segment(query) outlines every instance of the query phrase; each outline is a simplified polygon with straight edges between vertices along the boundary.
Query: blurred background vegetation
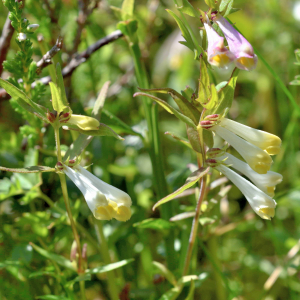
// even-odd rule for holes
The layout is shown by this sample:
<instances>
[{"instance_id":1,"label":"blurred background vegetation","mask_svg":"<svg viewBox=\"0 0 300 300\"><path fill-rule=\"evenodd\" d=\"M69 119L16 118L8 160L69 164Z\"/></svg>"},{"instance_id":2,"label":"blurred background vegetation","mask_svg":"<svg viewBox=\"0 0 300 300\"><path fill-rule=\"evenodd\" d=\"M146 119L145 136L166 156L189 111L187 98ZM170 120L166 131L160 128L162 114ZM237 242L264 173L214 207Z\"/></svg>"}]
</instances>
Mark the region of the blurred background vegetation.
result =
<instances>
[{"instance_id":1,"label":"blurred background vegetation","mask_svg":"<svg viewBox=\"0 0 300 300\"><path fill-rule=\"evenodd\" d=\"M196 284L195 299L207 300L212 299L299 299L300 289L299 275L300 261L300 188L299 117L281 87L260 59L257 68L251 72L239 72L234 103L229 113L231 118L247 125L276 134L283 139L282 151L274 160L273 170L283 174L285 180L277 187L275 199L278 204L273 221L264 221L254 214L237 188L232 187L227 197L223 197L202 221L191 265L190 274L202 274L204 279ZM128 135L105 113L100 119L126 138L124 142L108 137L94 138L86 153L87 165L92 162L91 171L105 181L129 193L133 201L133 216L127 223L114 221L102 222L113 262L134 257L134 262L116 271L116 288L119 292L130 282L129 299L157 299L172 286L159 276L151 261L166 262L165 240L171 231L175 234L176 265L168 266L178 276L182 267L192 221L191 217L159 228L144 228L136 224L148 218L159 218L159 211L150 209L158 199L154 191L151 161L138 136ZM32 273L53 268L51 262L46 260L30 246L30 242L68 258L73 240L72 232L64 213L57 211L42 199L34 187L40 183L41 177L34 174L15 174L0 171L0 299L33 299L40 295L55 294L55 279L49 276L29 277ZM140 133L146 126L141 100L133 97L138 85L135 77L133 62L125 39L121 38L97 51L65 81L68 99L74 113L80 114L93 105L103 84L109 80L111 84L104 108ZM188 85L196 89L199 75L199 63L194 60L193 53L177 42L183 40L176 22L164 9L170 9L177 13L173 0L138 0L135 5L135 17L138 21L138 35L144 63L152 87L170 87L180 92ZM299 104L299 87L288 85L300 71L296 65L294 52L300 45L300 1L278 0L235 1L234 7L242 9L229 17L263 57L288 88ZM65 65L74 53L83 51L91 44L115 30L118 19L111 6L121 7L122 0L102 0L88 17L81 34L81 42L75 45L77 30L78 3L74 0L47 0L43 4L39 1L25 0L24 16L32 23L38 23L40 27L32 38L34 49L34 60L38 61L44 53L36 37L41 34L49 48L53 46L58 36L63 35L64 47L54 58ZM0 165L13 168L37 163L53 167L56 162L53 129L46 127L41 147L34 147L38 141L37 133L26 130L26 122L12 108L8 100L0 99ZM190 172L187 165L197 162L191 151L164 134L167 130L185 136L185 126L171 115L159 108L159 126L169 193L181 186ZM80 231L81 241L88 243L88 266L94 267L104 263L98 246L93 218L81 194L72 182L68 181L69 194L72 202L72 210L77 220L86 231ZM42 174L43 183L39 188L60 208L65 210L56 173ZM99 274L86 281L87 299L108 299L106 275ZM196 201L192 194L174 201L174 215L194 209ZM213 70L210 75L217 83L228 79L232 71ZM9 13L0 2L0 32ZM201 23L186 16L197 37ZM48 86L40 103L49 107L50 92ZM72 142L70 133L65 130L62 134L63 145L68 145ZM13 37L7 58L12 57L18 49ZM207 9L204 1L189 1L196 8ZM178 299L185 299L189 290L187 286ZM47 76L49 71L46 67L40 76ZM9 74L4 71L0 77L7 79ZM173 99L165 97L173 106ZM65 271L70 280L73 276ZM73 290L79 291L76 283Z\"/></svg>"}]
</instances>

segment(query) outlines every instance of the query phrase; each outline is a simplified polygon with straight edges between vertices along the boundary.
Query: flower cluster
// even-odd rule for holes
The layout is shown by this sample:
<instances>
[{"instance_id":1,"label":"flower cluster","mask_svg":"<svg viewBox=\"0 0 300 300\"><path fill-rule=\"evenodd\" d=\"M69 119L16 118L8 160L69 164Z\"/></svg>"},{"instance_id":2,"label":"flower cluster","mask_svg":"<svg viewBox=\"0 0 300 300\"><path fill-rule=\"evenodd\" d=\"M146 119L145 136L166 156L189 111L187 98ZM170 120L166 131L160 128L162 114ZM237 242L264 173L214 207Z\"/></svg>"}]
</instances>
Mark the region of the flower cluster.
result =
<instances>
[{"instance_id":1,"label":"flower cluster","mask_svg":"<svg viewBox=\"0 0 300 300\"><path fill-rule=\"evenodd\" d=\"M230 63L234 62L237 68L244 70L251 71L256 67L257 61L257 57L254 53L253 48L249 42L219 13L213 13L211 16L212 21L217 24L223 33L226 39L229 49L224 46L224 38L219 35L212 26L207 16L203 19L203 23L206 31L208 42L208 50L207 48L208 61L211 65L216 66L222 68L227 68Z\"/></svg>"},{"instance_id":2,"label":"flower cluster","mask_svg":"<svg viewBox=\"0 0 300 300\"><path fill-rule=\"evenodd\" d=\"M269 171L272 163L272 159L270 155L274 155L279 153L281 142L280 138L272 134L252 128L220 116L216 115L206 116L206 120L201 122L203 127L214 132L227 142L243 157L246 162L242 161L221 149L215 148L209 149L207 153L208 158L207 163L212 167L222 173L236 185L245 196L250 205L257 214L264 219L271 219L275 213L276 202L271 198L274 197L275 186L282 181L282 175L271 171ZM240 175L229 168L229 166L235 169L250 179L253 183L247 180Z\"/></svg>"}]
</instances>

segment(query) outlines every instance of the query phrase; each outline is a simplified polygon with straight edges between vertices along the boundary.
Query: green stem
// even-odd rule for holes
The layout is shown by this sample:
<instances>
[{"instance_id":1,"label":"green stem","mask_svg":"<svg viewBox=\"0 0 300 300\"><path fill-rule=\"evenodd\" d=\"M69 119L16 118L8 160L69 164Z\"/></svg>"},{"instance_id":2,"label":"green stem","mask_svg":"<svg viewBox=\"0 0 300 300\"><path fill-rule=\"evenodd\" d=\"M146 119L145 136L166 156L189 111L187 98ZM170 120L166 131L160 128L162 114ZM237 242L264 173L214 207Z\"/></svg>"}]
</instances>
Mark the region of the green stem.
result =
<instances>
[{"instance_id":1,"label":"green stem","mask_svg":"<svg viewBox=\"0 0 300 300\"><path fill-rule=\"evenodd\" d=\"M153 104L152 101L145 97L142 97L142 100L145 113L145 117L147 122L148 130L147 148L148 148L152 165L154 182L156 192L159 199L164 197L169 193L166 180L164 173L164 167L158 124L158 112L157 105ZM130 50L134 61L136 76L139 86L145 89L149 88L149 83L142 60L140 49L137 41L133 42L129 41ZM171 231L166 242L167 262L169 269L176 269L176 253L174 247L175 236L173 231ZM161 214L163 219L168 220L172 217L172 204L170 201L169 203L161 207Z\"/></svg>"},{"instance_id":2,"label":"green stem","mask_svg":"<svg viewBox=\"0 0 300 300\"><path fill-rule=\"evenodd\" d=\"M95 228L97 235L97 237L103 259L105 264L109 264L112 263L111 258L110 260L109 250L106 239L104 235L103 230L102 221L95 221ZM106 273L107 274L108 286L110 297L111 300L117 300L119 299L117 287L116 289L116 282L114 274L114 270Z\"/></svg>"},{"instance_id":3,"label":"green stem","mask_svg":"<svg viewBox=\"0 0 300 300\"><path fill-rule=\"evenodd\" d=\"M58 173L60 179L63 197L66 208L71 225L74 237L77 245L78 259L78 274L80 274L84 273L84 268L82 255L81 248L80 240L73 217L68 196L68 192L66 183L66 179L65 174L61 173ZM54 126L55 138L56 145L57 151L57 158L60 163L62 160L59 131L59 126Z\"/></svg>"},{"instance_id":4,"label":"green stem","mask_svg":"<svg viewBox=\"0 0 300 300\"><path fill-rule=\"evenodd\" d=\"M81 296L81 300L86 300L85 289L85 281L79 281Z\"/></svg>"},{"instance_id":5,"label":"green stem","mask_svg":"<svg viewBox=\"0 0 300 300\"><path fill-rule=\"evenodd\" d=\"M186 257L182 276L188 275L187 274L189 270L190 262L192 254L193 248L197 234L199 222L199 218L201 210L201 205L204 198L206 187L206 175L205 177L200 179L200 192L199 199L197 203L195 217L194 217L191 231L189 240L189 244Z\"/></svg>"}]
</instances>

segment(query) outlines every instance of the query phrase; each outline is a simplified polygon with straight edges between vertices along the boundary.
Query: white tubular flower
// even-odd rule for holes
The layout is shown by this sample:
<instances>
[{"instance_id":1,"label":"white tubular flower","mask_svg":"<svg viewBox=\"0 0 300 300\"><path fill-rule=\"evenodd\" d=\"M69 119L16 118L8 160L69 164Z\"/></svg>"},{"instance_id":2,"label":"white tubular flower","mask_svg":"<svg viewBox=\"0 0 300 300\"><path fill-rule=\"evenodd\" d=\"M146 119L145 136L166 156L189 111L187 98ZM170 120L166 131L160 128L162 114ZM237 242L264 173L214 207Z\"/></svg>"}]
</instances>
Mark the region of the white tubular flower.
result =
<instances>
[{"instance_id":1,"label":"white tubular flower","mask_svg":"<svg viewBox=\"0 0 300 300\"><path fill-rule=\"evenodd\" d=\"M242 124L226 118L223 118L219 124L221 126L229 130L239 136L243 138L249 142L265 151L270 155L275 155L279 153L281 144L281 139L275 135L269 133L264 131L258 130Z\"/></svg>"},{"instance_id":2,"label":"white tubular flower","mask_svg":"<svg viewBox=\"0 0 300 300\"><path fill-rule=\"evenodd\" d=\"M207 48L208 61L211 65L222 68L227 68L230 63L235 59L235 56L225 47L224 42L224 38L220 36L219 35L210 24L210 23L204 21L204 26L206 31L208 42L208 50Z\"/></svg>"},{"instance_id":3,"label":"white tubular flower","mask_svg":"<svg viewBox=\"0 0 300 300\"><path fill-rule=\"evenodd\" d=\"M260 174L266 174L270 169L272 162L272 158L264 151L256 146L241 138L227 129L219 125L215 125L210 129L217 133L220 137L227 141L230 145L236 149L249 165L254 171Z\"/></svg>"},{"instance_id":4,"label":"white tubular flower","mask_svg":"<svg viewBox=\"0 0 300 300\"><path fill-rule=\"evenodd\" d=\"M222 160L227 159L223 162L228 165L229 165L249 178L258 188L271 197L274 197L275 186L280 183L282 182L282 179L284 177L280 174L275 172L269 171L265 174L257 174L253 169L252 170L248 164L240 160L234 156L228 153L225 153L225 155L217 158L217 160Z\"/></svg>"},{"instance_id":5,"label":"white tubular flower","mask_svg":"<svg viewBox=\"0 0 300 300\"><path fill-rule=\"evenodd\" d=\"M131 212L130 207L132 203L130 196L126 193L104 182L82 167L78 165L74 169L64 165L63 171L74 183L80 190L84 196L87 203L95 218L101 220L111 220L113 217L119 221L125 221L129 220L131 216Z\"/></svg>"},{"instance_id":6,"label":"white tubular flower","mask_svg":"<svg viewBox=\"0 0 300 300\"><path fill-rule=\"evenodd\" d=\"M21 42L26 40L27 39L27 35L26 34L21 32L21 34L20 32L17 36L18 41Z\"/></svg>"},{"instance_id":7,"label":"white tubular flower","mask_svg":"<svg viewBox=\"0 0 300 300\"><path fill-rule=\"evenodd\" d=\"M221 164L215 168L220 172L223 173L226 177L234 183L244 195L252 208L261 218L269 220L275 215L275 210L276 204L275 200L270 197L250 182L227 167Z\"/></svg>"}]
</instances>

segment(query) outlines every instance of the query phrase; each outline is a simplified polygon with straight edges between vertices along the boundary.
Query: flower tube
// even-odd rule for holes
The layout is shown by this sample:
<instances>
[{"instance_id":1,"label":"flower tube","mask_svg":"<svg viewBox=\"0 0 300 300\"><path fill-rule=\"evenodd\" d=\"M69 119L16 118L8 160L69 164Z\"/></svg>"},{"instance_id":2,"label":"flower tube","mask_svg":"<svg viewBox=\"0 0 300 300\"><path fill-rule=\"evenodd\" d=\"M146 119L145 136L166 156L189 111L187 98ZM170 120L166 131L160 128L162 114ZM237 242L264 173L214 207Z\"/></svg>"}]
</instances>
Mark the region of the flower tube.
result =
<instances>
[{"instance_id":1,"label":"flower tube","mask_svg":"<svg viewBox=\"0 0 300 300\"><path fill-rule=\"evenodd\" d=\"M98 130L100 124L98 120L92 117L81 115L72 114L70 118L67 119L67 121L63 122L67 124L65 125L71 124L69 125L74 125L78 127L83 130Z\"/></svg>"},{"instance_id":2,"label":"flower tube","mask_svg":"<svg viewBox=\"0 0 300 300\"><path fill-rule=\"evenodd\" d=\"M252 208L261 218L269 220L275 215L275 210L276 204L275 200L270 197L250 182L224 165L221 164L215 168L222 173L237 186L237 187L244 195Z\"/></svg>"},{"instance_id":3,"label":"flower tube","mask_svg":"<svg viewBox=\"0 0 300 300\"><path fill-rule=\"evenodd\" d=\"M281 144L281 139L275 135L271 134L267 132L255 129L226 118L223 118L219 124L222 127L227 129L246 140L256 146L267 152L270 155L275 155L279 153Z\"/></svg>"},{"instance_id":4,"label":"flower tube","mask_svg":"<svg viewBox=\"0 0 300 300\"><path fill-rule=\"evenodd\" d=\"M235 57L224 45L224 38L220 36L208 22L204 22L204 28L205 26L208 42L208 50L207 48L208 61L211 65L222 68L227 68L230 63L235 59Z\"/></svg>"},{"instance_id":5,"label":"flower tube","mask_svg":"<svg viewBox=\"0 0 300 300\"><path fill-rule=\"evenodd\" d=\"M271 197L274 197L275 186L280 183L281 183L283 176L280 174L275 172L269 171L265 174L259 174L254 171L248 164L240 160L234 156L229 153L225 153L224 155L217 158L217 160L221 160L227 159L223 162L228 165L229 165L249 178L258 188Z\"/></svg>"},{"instance_id":6,"label":"flower tube","mask_svg":"<svg viewBox=\"0 0 300 300\"><path fill-rule=\"evenodd\" d=\"M256 66L257 62L257 57L254 53L253 48L249 42L245 39L243 35L236 30L222 15L218 14L212 18L214 22L216 22L222 31L227 41L230 51L234 54L235 58L235 62L236 66L240 69L249 71L253 70Z\"/></svg>"},{"instance_id":7,"label":"flower tube","mask_svg":"<svg viewBox=\"0 0 300 300\"><path fill-rule=\"evenodd\" d=\"M63 172L68 176L81 191L90 209L94 215L96 219L103 220L111 220L113 217L119 221L125 221L129 220L131 216L131 212L130 207L132 203L129 195L122 191L104 182L82 167L78 165L74 169L67 166L64 166Z\"/></svg>"},{"instance_id":8,"label":"flower tube","mask_svg":"<svg viewBox=\"0 0 300 300\"><path fill-rule=\"evenodd\" d=\"M239 137L227 129L219 125L215 125L210 129L217 133L220 137L227 141L230 145L236 149L249 165L254 171L260 174L266 174L270 169L272 162L272 158L264 151L258 147L243 139Z\"/></svg>"}]
</instances>

